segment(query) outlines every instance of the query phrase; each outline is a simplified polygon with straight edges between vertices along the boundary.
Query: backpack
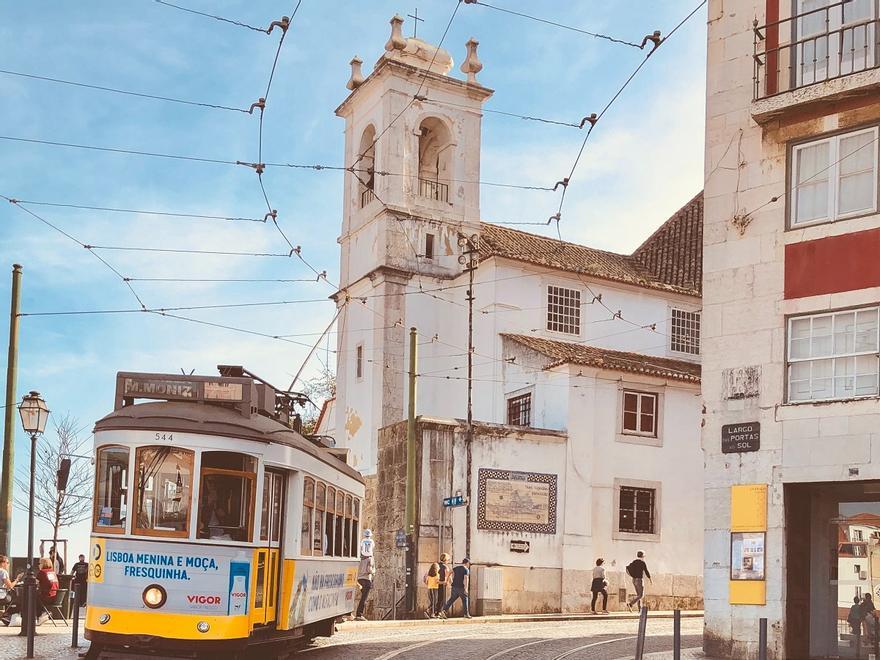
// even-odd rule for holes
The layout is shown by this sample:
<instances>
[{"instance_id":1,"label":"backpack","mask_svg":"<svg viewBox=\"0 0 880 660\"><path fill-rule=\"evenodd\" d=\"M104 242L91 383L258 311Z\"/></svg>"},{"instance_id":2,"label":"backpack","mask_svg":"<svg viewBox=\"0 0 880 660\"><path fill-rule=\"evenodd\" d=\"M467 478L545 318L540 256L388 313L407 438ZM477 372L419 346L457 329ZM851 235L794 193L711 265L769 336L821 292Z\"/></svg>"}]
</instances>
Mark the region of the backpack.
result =
<instances>
[{"instance_id":1,"label":"backpack","mask_svg":"<svg viewBox=\"0 0 880 660\"><path fill-rule=\"evenodd\" d=\"M635 564L635 560L628 564L625 569L627 574L628 575L632 578L635 578L634 573L635 569L634 564Z\"/></svg>"}]
</instances>

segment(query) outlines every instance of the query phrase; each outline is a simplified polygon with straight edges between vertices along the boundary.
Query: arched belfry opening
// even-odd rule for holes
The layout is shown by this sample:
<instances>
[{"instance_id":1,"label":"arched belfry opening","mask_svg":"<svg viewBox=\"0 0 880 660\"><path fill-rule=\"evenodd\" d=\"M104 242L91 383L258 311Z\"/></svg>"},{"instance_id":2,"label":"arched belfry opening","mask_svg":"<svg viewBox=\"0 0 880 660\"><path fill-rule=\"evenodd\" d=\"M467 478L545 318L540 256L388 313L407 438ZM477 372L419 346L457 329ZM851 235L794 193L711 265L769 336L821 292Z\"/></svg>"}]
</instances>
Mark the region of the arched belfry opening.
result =
<instances>
[{"instance_id":1,"label":"arched belfry opening","mask_svg":"<svg viewBox=\"0 0 880 660\"><path fill-rule=\"evenodd\" d=\"M419 137L418 190L420 196L439 201L449 202L449 184L452 168L453 145L451 134L446 124L438 118L428 117L421 122L418 133Z\"/></svg>"},{"instance_id":2,"label":"arched belfry opening","mask_svg":"<svg viewBox=\"0 0 880 660\"><path fill-rule=\"evenodd\" d=\"M364 154L360 161L356 175L359 181L359 187L360 206L363 208L376 198L374 190L375 182L375 147L376 131L374 125L369 125L364 131L361 138L358 154Z\"/></svg>"}]
</instances>

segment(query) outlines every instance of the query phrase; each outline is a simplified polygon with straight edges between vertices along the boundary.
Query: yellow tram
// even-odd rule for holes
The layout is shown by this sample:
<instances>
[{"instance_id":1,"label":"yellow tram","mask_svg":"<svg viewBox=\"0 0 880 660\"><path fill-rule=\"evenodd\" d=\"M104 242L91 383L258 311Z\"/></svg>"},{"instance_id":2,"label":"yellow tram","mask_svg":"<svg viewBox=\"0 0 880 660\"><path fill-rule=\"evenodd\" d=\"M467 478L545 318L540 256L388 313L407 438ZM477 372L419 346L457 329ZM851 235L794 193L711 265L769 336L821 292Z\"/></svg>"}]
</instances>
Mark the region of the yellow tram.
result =
<instances>
[{"instance_id":1,"label":"yellow tram","mask_svg":"<svg viewBox=\"0 0 880 660\"><path fill-rule=\"evenodd\" d=\"M292 398L239 367L220 367L220 377L119 372L114 411L95 424L96 480L85 635L92 642L91 657L106 649L176 654L235 656L262 644L290 645L333 632L335 619L353 610L356 589L357 555L364 483L360 474L322 446L293 430Z\"/></svg>"}]
</instances>

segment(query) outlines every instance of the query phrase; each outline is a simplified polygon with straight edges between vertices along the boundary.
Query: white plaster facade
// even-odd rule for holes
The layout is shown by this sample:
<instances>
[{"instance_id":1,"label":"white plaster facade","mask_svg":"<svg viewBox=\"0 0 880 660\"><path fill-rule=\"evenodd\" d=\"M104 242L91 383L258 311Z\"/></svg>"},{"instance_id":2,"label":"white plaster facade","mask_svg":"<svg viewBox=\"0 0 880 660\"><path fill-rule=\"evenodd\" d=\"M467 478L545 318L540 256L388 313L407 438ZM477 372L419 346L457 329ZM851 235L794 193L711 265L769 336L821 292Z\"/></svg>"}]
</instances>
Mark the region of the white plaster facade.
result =
<instances>
[{"instance_id":1,"label":"white plaster facade","mask_svg":"<svg viewBox=\"0 0 880 660\"><path fill-rule=\"evenodd\" d=\"M527 534L532 544L529 555L511 554L508 541L524 534L480 531L472 514L470 554L474 562L499 563L505 567L505 599L529 612L525 592L553 594L536 606L582 612L589 604L589 573L597 556L605 556L612 589L625 588L623 568L642 549L657 579L656 594L699 600L702 591L700 503L701 474L699 378L681 381L674 377L568 364L546 369L548 358L501 336L517 334L634 353L639 366L664 357L696 365L700 355L675 353L670 347L672 309L698 314L702 303L694 288L584 272L484 251L474 274L473 419L492 424L507 424L509 396L530 392L532 438L508 432L509 438L473 443L471 493L475 505L479 467L551 473L559 478L556 534ZM428 67L433 47L409 39L405 52L424 52L404 59L389 46L373 71L336 110L346 121L346 163L352 164L371 142L362 136L381 135L374 147L375 199L366 191L368 172L346 175L341 251L338 335L336 420L337 444L350 449L352 464L368 476L377 473L379 431L404 419L407 405L408 329L418 329L417 415L454 421L466 417L467 381L468 276L460 262L460 236L486 238L479 203L481 105L492 92L478 83L464 83ZM419 126L438 117L450 137L448 159L438 167L449 186L448 202L420 195ZM623 387L658 394L660 429L654 438L624 436L621 431ZM619 532L618 495L621 486L656 490L654 533ZM579 331L565 334L548 330L548 286L579 292ZM455 557L465 554L465 511L451 512ZM468 492L463 462L458 461L449 488ZM528 587L516 569L535 568ZM450 104L412 100L415 94ZM613 260L632 261L630 255L610 255ZM597 262L610 256L595 250Z\"/></svg>"},{"instance_id":2,"label":"white plaster facade","mask_svg":"<svg viewBox=\"0 0 880 660\"><path fill-rule=\"evenodd\" d=\"M843 657L852 652L836 617L838 582L833 571L829 521L839 516L836 487L843 484L870 500L871 482L880 478L880 464L873 459L880 450L880 415L876 398L812 403L791 403L787 391L787 317L878 303L879 287L856 285L851 289L806 296L786 295L786 251L805 242L880 227L877 213L789 230L791 195L785 194L792 169L791 145L878 121L876 69L766 96L765 87L755 88L754 24L766 38L765 23L789 17L802 6L787 0L709 0L708 45L703 316L703 392L706 409L703 442L706 465L705 502L705 647L710 653L738 658L757 657L758 619L768 619L770 658ZM766 605L730 605L730 558L731 486L738 484L768 485L768 524L766 544ZM722 425L756 421L762 425L759 452L722 454L720 444ZM746 368L758 376L753 396L730 396L724 385ZM783 23L776 38L783 45L789 42L791 23ZM833 275L817 262L815 283ZM842 260L865 257L842 254Z\"/></svg>"}]
</instances>

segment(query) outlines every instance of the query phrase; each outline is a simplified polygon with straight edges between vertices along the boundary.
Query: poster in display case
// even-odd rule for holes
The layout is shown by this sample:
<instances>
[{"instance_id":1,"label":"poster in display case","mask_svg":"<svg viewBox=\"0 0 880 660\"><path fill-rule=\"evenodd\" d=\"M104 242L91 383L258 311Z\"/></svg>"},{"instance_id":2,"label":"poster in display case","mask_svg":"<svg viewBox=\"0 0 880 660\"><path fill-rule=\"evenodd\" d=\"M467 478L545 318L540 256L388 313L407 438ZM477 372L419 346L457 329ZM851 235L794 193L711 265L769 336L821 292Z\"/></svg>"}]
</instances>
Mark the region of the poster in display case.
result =
<instances>
[{"instance_id":1,"label":"poster in display case","mask_svg":"<svg viewBox=\"0 0 880 660\"><path fill-rule=\"evenodd\" d=\"M765 580L765 548L766 532L732 532L731 537L731 559L730 580Z\"/></svg>"}]
</instances>

